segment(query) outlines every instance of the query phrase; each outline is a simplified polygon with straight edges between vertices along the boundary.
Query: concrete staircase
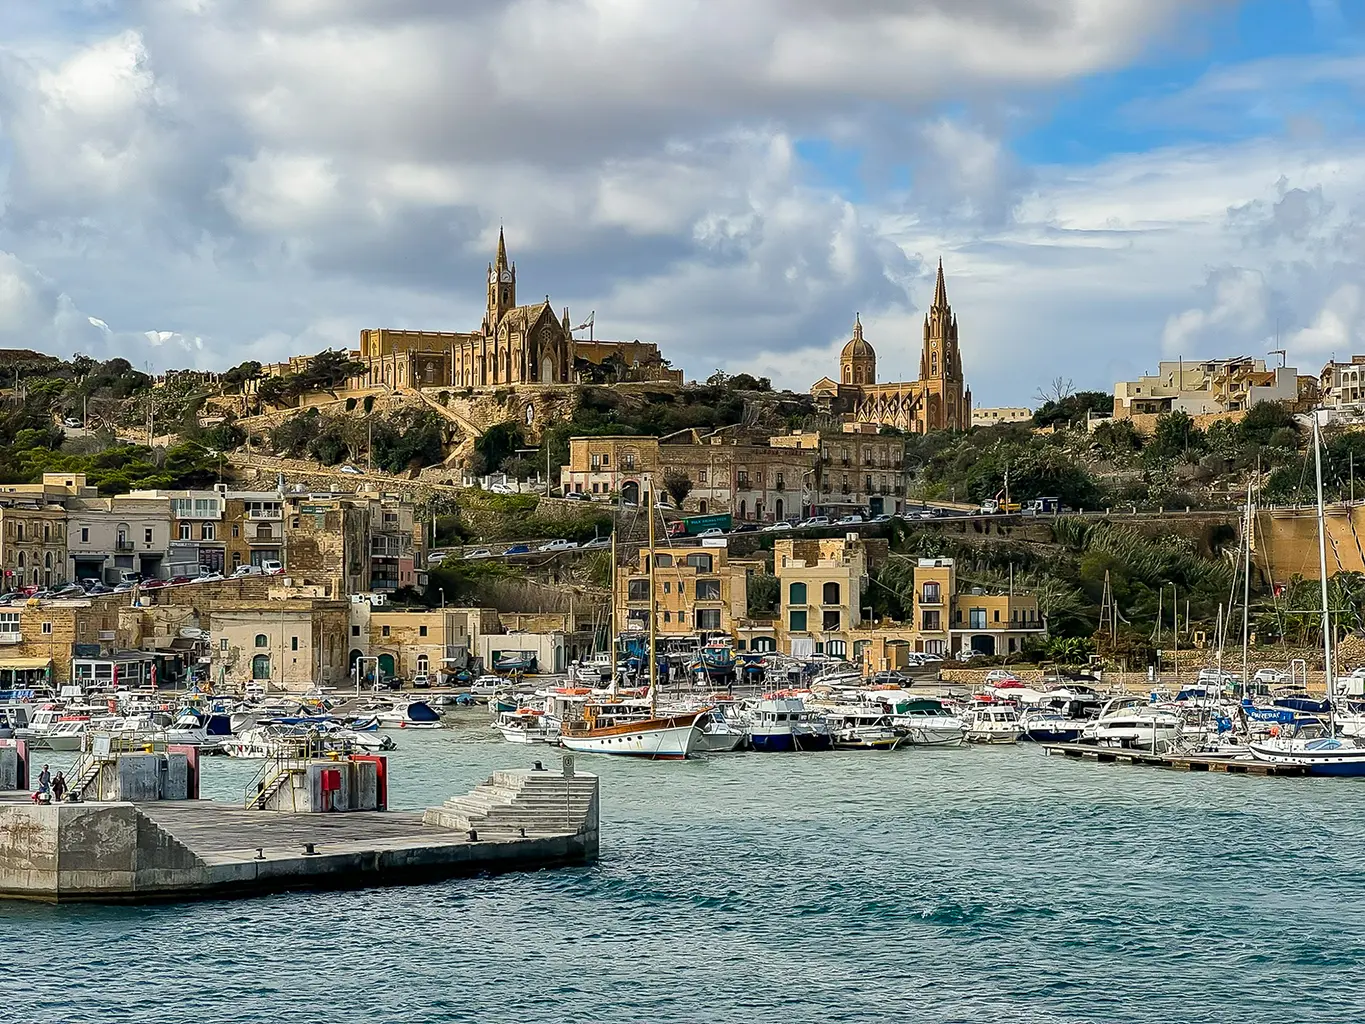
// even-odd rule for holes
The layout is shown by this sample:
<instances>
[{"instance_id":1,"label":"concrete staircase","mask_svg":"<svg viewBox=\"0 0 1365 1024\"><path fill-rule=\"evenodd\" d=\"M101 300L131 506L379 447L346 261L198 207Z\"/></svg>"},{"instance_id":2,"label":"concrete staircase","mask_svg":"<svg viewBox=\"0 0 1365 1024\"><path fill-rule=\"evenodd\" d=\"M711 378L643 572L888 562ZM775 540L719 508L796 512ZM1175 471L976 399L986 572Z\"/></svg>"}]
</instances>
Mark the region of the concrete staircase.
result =
<instances>
[{"instance_id":1,"label":"concrete staircase","mask_svg":"<svg viewBox=\"0 0 1365 1024\"><path fill-rule=\"evenodd\" d=\"M463 831L474 830L480 834L525 836L574 834L591 832L595 838L598 826L598 778L588 774L564 775L547 771L499 771L469 793L446 800L442 806L428 809L423 816L425 824Z\"/></svg>"}]
</instances>

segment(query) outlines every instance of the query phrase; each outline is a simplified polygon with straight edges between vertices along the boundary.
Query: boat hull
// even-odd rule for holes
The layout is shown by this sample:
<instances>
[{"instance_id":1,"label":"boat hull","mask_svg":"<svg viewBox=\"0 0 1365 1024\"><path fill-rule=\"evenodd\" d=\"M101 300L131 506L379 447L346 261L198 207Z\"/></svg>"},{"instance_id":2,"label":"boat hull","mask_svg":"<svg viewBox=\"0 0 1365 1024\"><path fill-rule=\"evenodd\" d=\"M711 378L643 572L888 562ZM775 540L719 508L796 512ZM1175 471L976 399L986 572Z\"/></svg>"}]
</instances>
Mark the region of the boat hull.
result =
<instances>
[{"instance_id":1,"label":"boat hull","mask_svg":"<svg viewBox=\"0 0 1365 1024\"><path fill-rule=\"evenodd\" d=\"M797 752L826 751L832 749L832 743L829 735L812 734L770 733L768 734L751 734L750 743L754 750L766 752Z\"/></svg>"},{"instance_id":2,"label":"boat hull","mask_svg":"<svg viewBox=\"0 0 1365 1024\"><path fill-rule=\"evenodd\" d=\"M698 738L693 753L709 753L732 752L743 746L746 738L743 732L735 730L724 732L708 732L703 730Z\"/></svg>"},{"instance_id":3,"label":"boat hull","mask_svg":"<svg viewBox=\"0 0 1365 1024\"><path fill-rule=\"evenodd\" d=\"M698 720L701 713L664 718L657 718L594 729L576 730L560 733L559 745L574 752L626 756L656 760L682 760L690 756L696 747L701 730Z\"/></svg>"},{"instance_id":4,"label":"boat hull","mask_svg":"<svg viewBox=\"0 0 1365 1024\"><path fill-rule=\"evenodd\" d=\"M988 745L1004 745L1017 743L1021 734L1020 729L998 731L994 730L987 731L977 730L969 730L966 734L965 738L968 743Z\"/></svg>"},{"instance_id":5,"label":"boat hull","mask_svg":"<svg viewBox=\"0 0 1365 1024\"><path fill-rule=\"evenodd\" d=\"M904 732L904 745L934 747L955 747L963 745L965 741L965 727L959 720L945 726L934 723L927 724L898 718L895 725Z\"/></svg>"},{"instance_id":6,"label":"boat hull","mask_svg":"<svg viewBox=\"0 0 1365 1024\"><path fill-rule=\"evenodd\" d=\"M1365 748L1344 745L1334 741L1318 741L1318 745L1294 749L1288 749L1275 745L1252 743L1248 748L1255 759L1273 764L1306 768L1311 775L1335 777L1365 777Z\"/></svg>"}]
</instances>

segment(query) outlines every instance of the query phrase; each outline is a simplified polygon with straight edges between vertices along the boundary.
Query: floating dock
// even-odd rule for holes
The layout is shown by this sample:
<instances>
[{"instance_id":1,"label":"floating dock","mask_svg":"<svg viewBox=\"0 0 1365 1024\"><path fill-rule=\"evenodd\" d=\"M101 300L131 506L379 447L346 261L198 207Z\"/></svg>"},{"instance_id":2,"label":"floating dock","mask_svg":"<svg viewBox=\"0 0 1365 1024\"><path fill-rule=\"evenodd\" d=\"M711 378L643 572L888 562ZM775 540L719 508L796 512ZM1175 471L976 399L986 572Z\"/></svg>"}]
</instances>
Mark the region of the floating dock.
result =
<instances>
[{"instance_id":1,"label":"floating dock","mask_svg":"<svg viewBox=\"0 0 1365 1024\"><path fill-rule=\"evenodd\" d=\"M1191 772L1215 772L1244 775L1301 777L1311 774L1305 766L1278 764L1254 759L1229 756L1164 754L1119 747L1108 747L1076 743L1042 744L1046 755L1091 760L1103 763L1124 763Z\"/></svg>"},{"instance_id":2,"label":"floating dock","mask_svg":"<svg viewBox=\"0 0 1365 1024\"><path fill-rule=\"evenodd\" d=\"M0 896L44 902L133 902L245 896L287 889L330 889L423 883L455 876L587 864L598 858L598 778L566 767L563 774L540 770L498 771L470 793L422 813L375 811L304 813L251 809L215 801L171 800L140 802L33 804L25 791L0 800Z\"/></svg>"}]
</instances>

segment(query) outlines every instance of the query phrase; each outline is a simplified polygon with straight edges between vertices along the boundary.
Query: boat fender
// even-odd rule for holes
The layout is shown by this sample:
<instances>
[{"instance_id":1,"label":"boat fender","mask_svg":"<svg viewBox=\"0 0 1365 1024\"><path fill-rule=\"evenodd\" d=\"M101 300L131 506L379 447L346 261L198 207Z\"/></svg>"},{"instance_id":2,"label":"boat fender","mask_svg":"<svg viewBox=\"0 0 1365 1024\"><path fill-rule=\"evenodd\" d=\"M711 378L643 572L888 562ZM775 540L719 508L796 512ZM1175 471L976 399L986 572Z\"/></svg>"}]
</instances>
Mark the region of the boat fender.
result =
<instances>
[{"instance_id":1,"label":"boat fender","mask_svg":"<svg viewBox=\"0 0 1365 1024\"><path fill-rule=\"evenodd\" d=\"M1278 724L1274 724L1269 728L1269 733L1272 737L1280 735L1280 728Z\"/></svg>"}]
</instances>

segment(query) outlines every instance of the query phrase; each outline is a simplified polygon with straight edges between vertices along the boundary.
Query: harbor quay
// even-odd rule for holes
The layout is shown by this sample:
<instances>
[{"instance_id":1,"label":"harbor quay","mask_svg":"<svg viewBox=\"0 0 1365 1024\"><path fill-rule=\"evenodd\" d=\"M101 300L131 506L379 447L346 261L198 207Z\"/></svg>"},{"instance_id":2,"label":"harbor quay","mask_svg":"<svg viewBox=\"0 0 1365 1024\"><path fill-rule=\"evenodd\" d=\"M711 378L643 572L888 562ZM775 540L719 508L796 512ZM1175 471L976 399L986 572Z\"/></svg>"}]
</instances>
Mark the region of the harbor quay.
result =
<instances>
[{"instance_id":1,"label":"harbor quay","mask_svg":"<svg viewBox=\"0 0 1365 1024\"><path fill-rule=\"evenodd\" d=\"M39 803L26 789L0 794L0 897L52 903L169 901L248 896L291 889L333 889L420 884L461 876L587 864L598 859L598 778L575 770L569 758L560 772L536 768L496 771L471 791L423 812L388 811L375 775L385 771L384 758L301 761L280 768L284 785L265 784L244 805L192 798L194 794L167 789L163 781L176 777L170 752L117 754L111 796L135 795L140 798Z\"/></svg>"}]
</instances>

